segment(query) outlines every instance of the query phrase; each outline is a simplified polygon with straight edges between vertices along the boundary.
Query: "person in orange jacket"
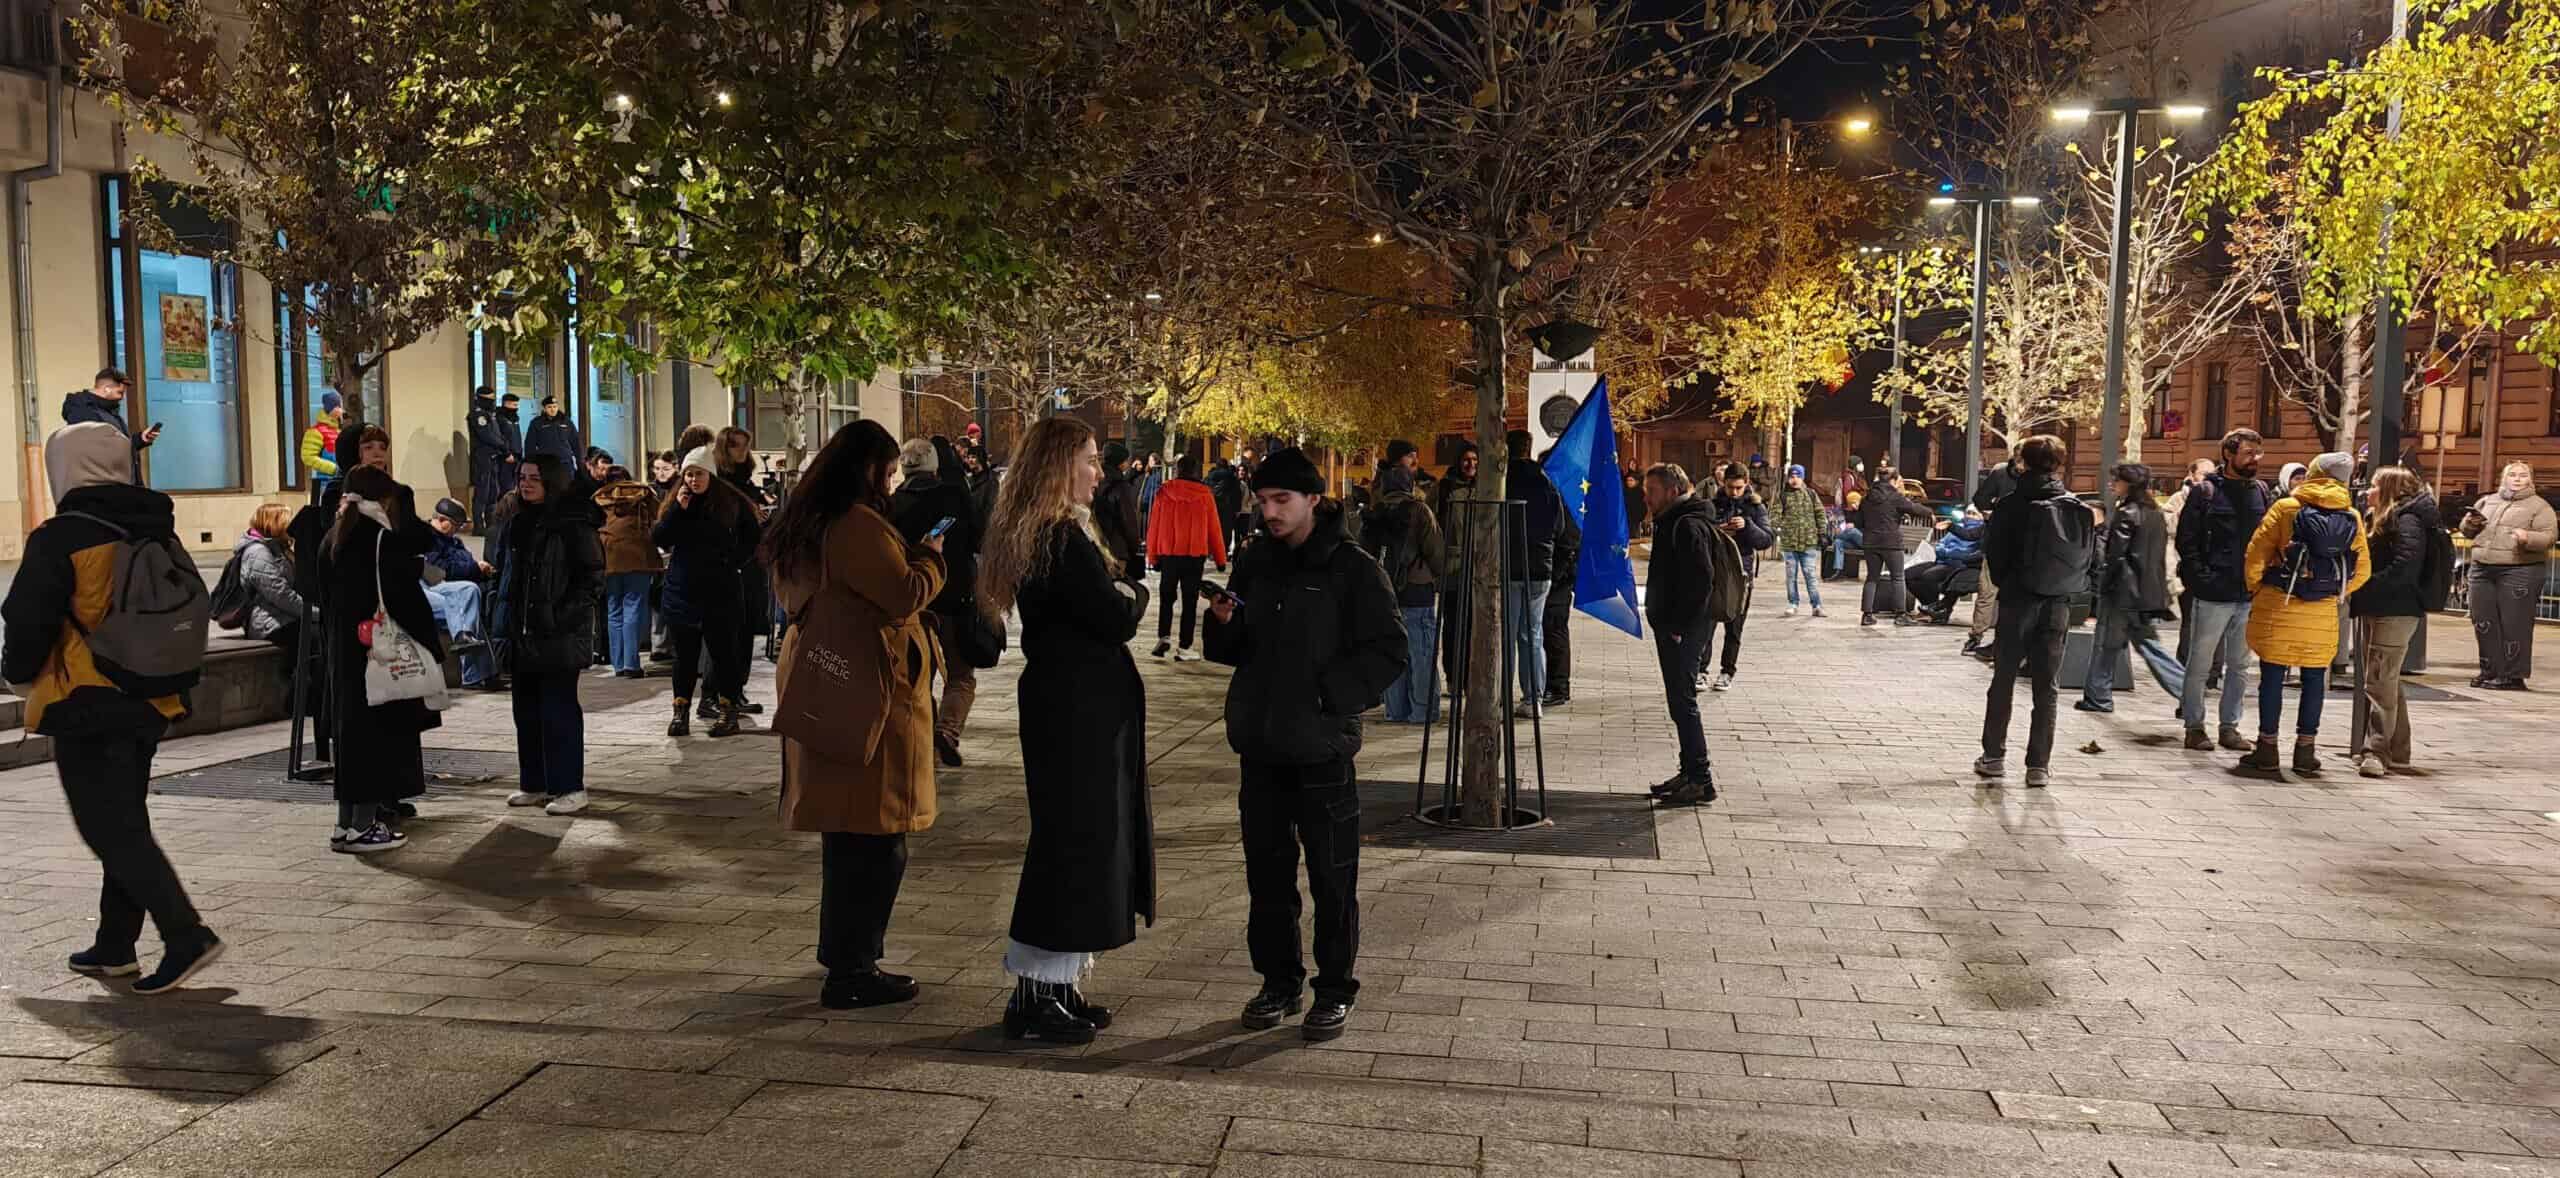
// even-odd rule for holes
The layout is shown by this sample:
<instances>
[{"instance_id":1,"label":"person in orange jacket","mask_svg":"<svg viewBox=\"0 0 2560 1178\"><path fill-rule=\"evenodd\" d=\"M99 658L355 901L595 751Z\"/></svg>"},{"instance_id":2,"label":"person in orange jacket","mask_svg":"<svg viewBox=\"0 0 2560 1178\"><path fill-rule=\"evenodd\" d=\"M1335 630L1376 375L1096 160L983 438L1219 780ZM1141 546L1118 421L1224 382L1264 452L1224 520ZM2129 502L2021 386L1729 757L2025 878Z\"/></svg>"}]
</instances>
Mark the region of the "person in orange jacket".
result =
<instances>
[{"instance_id":1,"label":"person in orange jacket","mask_svg":"<svg viewBox=\"0 0 2560 1178\"><path fill-rule=\"evenodd\" d=\"M1150 565L1158 570L1159 640L1152 653L1161 660L1171 651L1175 662L1191 661L1198 596L1207 563L1214 560L1221 573L1228 567L1226 538L1214 494L1201 479L1198 457L1184 454L1177 463L1176 477L1160 486L1148 521L1145 552ZM1172 643L1175 602L1179 598L1181 619L1180 645Z\"/></svg>"}]
</instances>

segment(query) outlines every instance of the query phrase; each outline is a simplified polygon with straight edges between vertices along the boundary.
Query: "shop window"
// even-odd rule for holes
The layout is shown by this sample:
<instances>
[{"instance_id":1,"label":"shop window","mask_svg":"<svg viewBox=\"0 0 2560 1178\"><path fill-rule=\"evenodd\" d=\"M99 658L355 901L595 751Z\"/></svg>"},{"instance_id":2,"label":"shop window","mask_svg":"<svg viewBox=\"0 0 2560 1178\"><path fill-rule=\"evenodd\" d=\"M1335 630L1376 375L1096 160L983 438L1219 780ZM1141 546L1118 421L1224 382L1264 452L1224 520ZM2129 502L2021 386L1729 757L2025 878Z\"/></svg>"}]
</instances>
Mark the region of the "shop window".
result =
<instances>
[{"instance_id":1,"label":"shop window","mask_svg":"<svg viewBox=\"0 0 2560 1178\"><path fill-rule=\"evenodd\" d=\"M274 298L276 399L280 435L281 485L288 490L307 487L309 475L300 450L304 434L321 415L323 395L335 387L329 376L329 355L310 319L279 291ZM384 374L387 364L377 362L362 377L364 421L388 426ZM291 341L300 338L299 349Z\"/></svg>"},{"instance_id":2,"label":"shop window","mask_svg":"<svg viewBox=\"0 0 2560 1178\"><path fill-rule=\"evenodd\" d=\"M125 215L133 206L133 185L126 175L101 177L107 308L113 362L135 381L124 408L130 428L164 427L157 443L145 452L146 481L158 489L175 492L241 490L246 486L240 367L240 278L236 267L213 260L230 242L230 229L174 186L153 185L149 201L174 234L177 253L148 248L132 235Z\"/></svg>"},{"instance_id":3,"label":"shop window","mask_svg":"<svg viewBox=\"0 0 2560 1178\"><path fill-rule=\"evenodd\" d=\"M2205 383L2203 398L2204 427L2202 437L2219 439L2228 432L2228 364L2217 362L2205 365Z\"/></svg>"},{"instance_id":4,"label":"shop window","mask_svg":"<svg viewBox=\"0 0 2560 1178\"><path fill-rule=\"evenodd\" d=\"M2466 384L2465 411L2460 435L2467 438L2480 438L2487 414L2490 385L2490 364L2484 348L2469 360Z\"/></svg>"},{"instance_id":5,"label":"shop window","mask_svg":"<svg viewBox=\"0 0 2560 1178\"><path fill-rule=\"evenodd\" d=\"M2278 387L2276 375L2270 366L2261 365L2258 374L2256 430L2267 440L2282 438L2284 424L2283 397Z\"/></svg>"}]
</instances>

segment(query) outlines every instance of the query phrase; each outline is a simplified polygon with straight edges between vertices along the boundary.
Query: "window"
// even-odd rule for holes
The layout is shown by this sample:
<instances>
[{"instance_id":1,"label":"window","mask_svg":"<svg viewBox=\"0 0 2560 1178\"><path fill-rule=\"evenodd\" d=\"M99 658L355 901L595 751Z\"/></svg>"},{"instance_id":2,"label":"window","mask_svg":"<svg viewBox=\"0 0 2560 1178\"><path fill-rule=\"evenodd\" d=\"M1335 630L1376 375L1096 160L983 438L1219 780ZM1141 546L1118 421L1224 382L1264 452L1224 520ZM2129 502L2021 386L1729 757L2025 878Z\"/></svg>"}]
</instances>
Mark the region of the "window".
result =
<instances>
[{"instance_id":1,"label":"window","mask_svg":"<svg viewBox=\"0 0 2560 1178\"><path fill-rule=\"evenodd\" d=\"M485 330L474 330L468 336L468 368L472 385L490 387L500 398L511 392L517 395L522 403L521 413L529 420L543 398L550 393L548 341L541 341L540 346L528 354L506 335Z\"/></svg>"},{"instance_id":2,"label":"window","mask_svg":"<svg viewBox=\"0 0 2560 1178\"><path fill-rule=\"evenodd\" d=\"M2201 436L2218 439L2228 432L2228 364L2217 362L2205 366L2205 387L2203 393L2204 430Z\"/></svg>"},{"instance_id":3,"label":"window","mask_svg":"<svg viewBox=\"0 0 2560 1178\"><path fill-rule=\"evenodd\" d=\"M318 333L305 314L280 292L274 296L276 398L280 437L280 485L287 490L305 487L309 476L301 452L301 439L321 413L322 396L334 387L328 378L328 356ZM384 364L376 363L362 377L364 421L387 425L387 399L384 393ZM298 333L304 345L297 351L290 343Z\"/></svg>"},{"instance_id":4,"label":"window","mask_svg":"<svg viewBox=\"0 0 2560 1178\"><path fill-rule=\"evenodd\" d=\"M2258 373L2256 430L2266 439L2282 438L2283 433L2283 398L2271 366L2261 364Z\"/></svg>"},{"instance_id":5,"label":"window","mask_svg":"<svg viewBox=\"0 0 2560 1178\"><path fill-rule=\"evenodd\" d=\"M2546 364L2545 368L2546 384L2547 432L2554 436L2560 436L2560 365Z\"/></svg>"},{"instance_id":6,"label":"window","mask_svg":"<svg viewBox=\"0 0 2560 1178\"><path fill-rule=\"evenodd\" d=\"M807 391L811 435L806 444L812 451L823 446L836 430L860 418L859 397L861 381L815 382ZM780 451L788 448L793 423L785 410L782 392L778 387L757 390L751 402L752 424L748 425L757 450Z\"/></svg>"},{"instance_id":7,"label":"window","mask_svg":"<svg viewBox=\"0 0 2560 1178\"><path fill-rule=\"evenodd\" d=\"M587 446L606 450L618 463L638 469L630 460L640 447L642 420L639 404L646 383L629 364L600 361L594 353L595 341L621 338L628 328L618 323L589 322L580 308L581 275L573 269L569 272L568 297L569 313L564 329L567 389L564 408ZM633 343L646 347L645 335Z\"/></svg>"},{"instance_id":8,"label":"window","mask_svg":"<svg viewBox=\"0 0 2560 1178\"><path fill-rule=\"evenodd\" d=\"M2484 349L2469 360L2466 388L2465 407L2460 436L2472 438L2481 437L2488 410L2488 401L2491 384L2489 360Z\"/></svg>"},{"instance_id":9,"label":"window","mask_svg":"<svg viewBox=\"0 0 2560 1178\"><path fill-rule=\"evenodd\" d=\"M172 492L237 490L246 488L240 376L240 279L236 268L211 258L229 245L231 230L178 187L154 183L148 191L149 202L173 231L181 252L150 250L128 235L124 215L135 195L129 177L119 174L101 177L107 307L112 351L108 361L124 369L135 381L125 409L128 425L138 431L160 423L165 432L145 454L146 479L156 488Z\"/></svg>"},{"instance_id":10,"label":"window","mask_svg":"<svg viewBox=\"0 0 2560 1178\"><path fill-rule=\"evenodd\" d=\"M2168 404L2174 393L2174 382L2162 378L2160 370L2155 369L2145 374L2143 387L2153 391L2148 403L2144 434L2149 438L2167 438L2169 411Z\"/></svg>"}]
</instances>

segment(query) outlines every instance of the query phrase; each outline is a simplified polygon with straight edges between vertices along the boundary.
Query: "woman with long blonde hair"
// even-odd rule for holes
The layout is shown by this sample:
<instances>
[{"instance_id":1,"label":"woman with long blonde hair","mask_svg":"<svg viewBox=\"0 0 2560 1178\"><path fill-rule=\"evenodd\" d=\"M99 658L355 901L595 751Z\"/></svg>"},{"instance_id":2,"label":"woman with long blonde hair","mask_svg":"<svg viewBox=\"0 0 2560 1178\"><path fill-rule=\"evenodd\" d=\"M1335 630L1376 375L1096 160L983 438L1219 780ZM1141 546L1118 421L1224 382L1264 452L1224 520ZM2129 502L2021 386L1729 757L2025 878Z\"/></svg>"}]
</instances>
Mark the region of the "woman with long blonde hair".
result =
<instances>
[{"instance_id":1,"label":"woman with long blonde hair","mask_svg":"<svg viewBox=\"0 0 2560 1178\"><path fill-rule=\"evenodd\" d=\"M1132 942L1140 915L1152 924L1155 909L1151 825L1144 773L1144 691L1129 646L1147 606L1144 589L1119 579L1118 569L1094 535L1089 504L1102 473L1093 431L1081 421L1060 417L1038 422L1024 439L1002 483L979 573L980 602L994 619L1018 611L1022 626L1018 709L1031 827L1004 965L1018 981L1004 1016L1005 1035L1057 1043L1085 1043L1111 1022L1110 1010L1087 1001L1078 986L1097 954Z\"/></svg>"},{"instance_id":2,"label":"woman with long blonde hair","mask_svg":"<svg viewBox=\"0 0 2560 1178\"><path fill-rule=\"evenodd\" d=\"M2361 634L2359 645L2364 662L2362 695L2368 718L2364 747L2354 751L2361 776L2377 778L2411 767L2412 730L2400 676L2412 638L2425 617L2425 582L2430 551L2443 528L2438 504L2421 479L2407 467L2389 466L2374 472L2368 494L2368 546L2373 562L2372 578L2350 598L2349 611Z\"/></svg>"}]
</instances>

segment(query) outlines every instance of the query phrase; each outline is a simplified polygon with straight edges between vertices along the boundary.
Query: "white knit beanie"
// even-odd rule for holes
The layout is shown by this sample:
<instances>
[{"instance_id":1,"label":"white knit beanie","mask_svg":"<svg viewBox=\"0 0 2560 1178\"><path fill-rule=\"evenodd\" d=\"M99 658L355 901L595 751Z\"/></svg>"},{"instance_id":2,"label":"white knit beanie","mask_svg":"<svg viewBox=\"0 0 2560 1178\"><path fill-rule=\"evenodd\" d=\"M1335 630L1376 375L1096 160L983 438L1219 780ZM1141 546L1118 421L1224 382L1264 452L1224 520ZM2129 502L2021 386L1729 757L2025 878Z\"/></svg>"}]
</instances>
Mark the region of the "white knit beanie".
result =
<instances>
[{"instance_id":1,"label":"white knit beanie","mask_svg":"<svg viewBox=\"0 0 2560 1178\"><path fill-rule=\"evenodd\" d=\"M711 447L706 445L698 447L686 455L681 464L681 469L686 470L698 468L717 479L720 472Z\"/></svg>"}]
</instances>

